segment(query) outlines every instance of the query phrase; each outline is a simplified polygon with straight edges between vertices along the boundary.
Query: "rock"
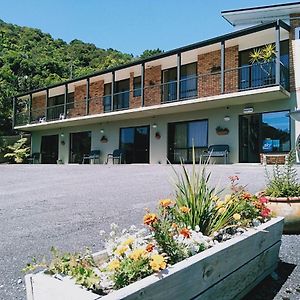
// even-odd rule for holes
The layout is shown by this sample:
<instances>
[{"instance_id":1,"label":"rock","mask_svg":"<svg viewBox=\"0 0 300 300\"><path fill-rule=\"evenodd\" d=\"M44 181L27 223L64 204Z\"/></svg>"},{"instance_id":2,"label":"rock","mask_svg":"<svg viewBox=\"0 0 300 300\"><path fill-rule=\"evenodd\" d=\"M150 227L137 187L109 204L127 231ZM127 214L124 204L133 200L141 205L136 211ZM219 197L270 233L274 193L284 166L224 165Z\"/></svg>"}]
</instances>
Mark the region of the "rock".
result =
<instances>
[{"instance_id":1,"label":"rock","mask_svg":"<svg viewBox=\"0 0 300 300\"><path fill-rule=\"evenodd\" d=\"M21 284L22 283L22 279L20 277L17 282L17 284Z\"/></svg>"}]
</instances>

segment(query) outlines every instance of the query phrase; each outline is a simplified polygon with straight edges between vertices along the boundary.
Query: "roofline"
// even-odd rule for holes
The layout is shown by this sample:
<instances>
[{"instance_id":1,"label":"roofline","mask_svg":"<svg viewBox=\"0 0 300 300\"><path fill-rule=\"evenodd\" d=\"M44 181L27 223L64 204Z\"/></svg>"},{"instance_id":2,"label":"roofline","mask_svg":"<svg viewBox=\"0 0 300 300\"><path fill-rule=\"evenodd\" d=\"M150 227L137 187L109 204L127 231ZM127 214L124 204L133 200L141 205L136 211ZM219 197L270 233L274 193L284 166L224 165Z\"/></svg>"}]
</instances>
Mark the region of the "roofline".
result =
<instances>
[{"instance_id":1,"label":"roofline","mask_svg":"<svg viewBox=\"0 0 300 300\"><path fill-rule=\"evenodd\" d=\"M220 42L233 39L245 35L265 30L276 26L278 21L273 21L266 23L257 25L244 29L239 30L209 39L171 50L157 55L152 56L142 60L137 60L131 63L125 64L112 68L101 71L95 72L85 76L80 77L65 81L55 84L21 93L15 96L16 98L35 93L67 84L86 79L98 76L108 73L113 72L130 67L142 64L169 56L188 51L207 46ZM279 20L279 26L283 28L288 31L290 31L290 26L281 20Z\"/></svg>"},{"instance_id":2,"label":"roofline","mask_svg":"<svg viewBox=\"0 0 300 300\"><path fill-rule=\"evenodd\" d=\"M221 11L221 14L231 13L236 12L251 11L255 10L259 10L271 8L282 7L294 5L300 5L300 2L293 2L289 3L277 4L271 5L261 6L238 9L230 10Z\"/></svg>"}]
</instances>

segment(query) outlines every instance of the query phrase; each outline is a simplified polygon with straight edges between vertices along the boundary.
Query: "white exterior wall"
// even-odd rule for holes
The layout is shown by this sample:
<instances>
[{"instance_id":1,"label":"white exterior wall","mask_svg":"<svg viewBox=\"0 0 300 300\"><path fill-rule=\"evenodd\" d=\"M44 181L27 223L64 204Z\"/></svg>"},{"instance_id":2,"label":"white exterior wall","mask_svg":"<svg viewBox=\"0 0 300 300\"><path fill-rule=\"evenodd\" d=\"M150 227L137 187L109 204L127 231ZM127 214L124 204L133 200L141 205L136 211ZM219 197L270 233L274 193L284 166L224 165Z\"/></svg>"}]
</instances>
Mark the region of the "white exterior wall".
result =
<instances>
[{"instance_id":1,"label":"white exterior wall","mask_svg":"<svg viewBox=\"0 0 300 300\"><path fill-rule=\"evenodd\" d=\"M108 153L112 153L113 150L119 148L119 136L120 128L125 127L150 125L150 163L166 163L167 159L168 127L168 123L192 120L208 119L208 145L215 144L228 144L230 148L229 163L237 163L239 159L239 115L243 114L243 109L246 105L236 105L238 106L223 107L215 109L193 111L186 113L172 114L148 118L112 122L100 123L93 125L69 127L58 130L48 130L32 132L32 152L40 152L41 136L44 135L59 134L60 142L62 138L61 135L63 132L65 144L59 143L59 157L64 163L68 163L69 153L69 142L70 132L91 131L91 150L97 149L101 149L101 163L105 162ZM281 100L250 104L254 109L254 113L284 110L294 110L296 100L294 94L290 100L285 99ZM215 130L216 126L227 127L230 131L228 135L218 136ZM295 144L295 128L294 121L291 119L291 134L292 148ZM106 136L108 140L107 144L100 142L102 135ZM159 140L155 138L155 134L158 130L161 136ZM300 134L300 126L298 122L296 130L296 134ZM230 121L224 121L224 116L230 116ZM157 128L152 128L153 123L157 124ZM99 130L104 129L103 134ZM298 96L297 101L300 101Z\"/></svg>"}]
</instances>

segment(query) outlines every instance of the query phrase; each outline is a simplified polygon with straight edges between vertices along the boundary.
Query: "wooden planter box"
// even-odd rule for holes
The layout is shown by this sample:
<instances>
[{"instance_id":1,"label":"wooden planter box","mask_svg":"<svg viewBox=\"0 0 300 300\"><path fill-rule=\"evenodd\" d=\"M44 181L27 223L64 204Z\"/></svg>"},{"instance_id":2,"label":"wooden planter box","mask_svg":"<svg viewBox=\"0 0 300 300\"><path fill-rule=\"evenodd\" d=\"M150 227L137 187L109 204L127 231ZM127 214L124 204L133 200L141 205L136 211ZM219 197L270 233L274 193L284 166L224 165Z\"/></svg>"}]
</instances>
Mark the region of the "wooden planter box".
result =
<instances>
[{"instance_id":1,"label":"wooden planter box","mask_svg":"<svg viewBox=\"0 0 300 300\"><path fill-rule=\"evenodd\" d=\"M226 242L221 243L205 251L176 264L158 275L152 275L101 298L100 296L87 291L75 284L70 280L60 280L41 273L26 275L25 280L28 300L63 300L70 299L75 300L142 299L161 299L165 300L172 299L240 299L268 275L273 272L277 265L283 226L283 217L278 217ZM103 252L95 255L96 258L103 256Z\"/></svg>"}]
</instances>

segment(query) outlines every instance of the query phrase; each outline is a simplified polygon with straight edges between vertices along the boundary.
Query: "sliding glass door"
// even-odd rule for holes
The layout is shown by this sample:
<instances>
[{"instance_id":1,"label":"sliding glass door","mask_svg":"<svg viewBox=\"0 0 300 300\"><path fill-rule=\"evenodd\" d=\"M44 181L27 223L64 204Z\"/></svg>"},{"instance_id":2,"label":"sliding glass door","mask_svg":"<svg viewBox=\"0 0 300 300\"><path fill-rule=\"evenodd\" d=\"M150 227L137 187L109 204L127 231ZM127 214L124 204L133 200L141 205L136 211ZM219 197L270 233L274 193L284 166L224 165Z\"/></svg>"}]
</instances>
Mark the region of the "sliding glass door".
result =
<instances>
[{"instance_id":1,"label":"sliding glass door","mask_svg":"<svg viewBox=\"0 0 300 300\"><path fill-rule=\"evenodd\" d=\"M42 136L41 145L41 163L44 164L56 164L58 159L58 146L59 148L58 141L58 135L49 135L47 136Z\"/></svg>"},{"instance_id":2,"label":"sliding glass door","mask_svg":"<svg viewBox=\"0 0 300 300\"><path fill-rule=\"evenodd\" d=\"M195 152L196 160L199 160L201 155L202 151L208 147L208 120L197 120L195 121L184 122L176 123L172 123L168 124L168 158L171 163L192 162L192 150L194 146Z\"/></svg>"},{"instance_id":3,"label":"sliding glass door","mask_svg":"<svg viewBox=\"0 0 300 300\"><path fill-rule=\"evenodd\" d=\"M83 157L85 154L89 154L91 151L91 134L92 133L89 131L84 132L70 133L70 157L69 159L70 163L82 163Z\"/></svg>"}]
</instances>

